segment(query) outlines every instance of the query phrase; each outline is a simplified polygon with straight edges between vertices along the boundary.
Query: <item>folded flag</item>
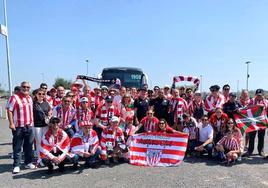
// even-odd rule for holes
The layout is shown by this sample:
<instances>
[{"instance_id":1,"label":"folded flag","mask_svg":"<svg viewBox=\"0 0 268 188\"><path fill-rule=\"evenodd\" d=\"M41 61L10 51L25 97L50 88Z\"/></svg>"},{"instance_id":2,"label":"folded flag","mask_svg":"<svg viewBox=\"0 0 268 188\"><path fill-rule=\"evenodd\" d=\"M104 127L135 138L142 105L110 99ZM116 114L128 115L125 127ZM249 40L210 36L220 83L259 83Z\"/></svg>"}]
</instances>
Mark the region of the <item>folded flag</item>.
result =
<instances>
[{"instance_id":1,"label":"folded flag","mask_svg":"<svg viewBox=\"0 0 268 188\"><path fill-rule=\"evenodd\" d=\"M141 166L176 166L180 164L184 157L187 146L188 138L188 134L182 133L171 134L161 133L143 133L134 135L129 138L129 144L130 164Z\"/></svg>"},{"instance_id":2,"label":"folded flag","mask_svg":"<svg viewBox=\"0 0 268 188\"><path fill-rule=\"evenodd\" d=\"M266 129L268 126L268 121L266 111L263 106L259 105L256 105L243 109L236 113L234 115L235 120L238 127L241 131L243 133L247 133L258 130L262 129Z\"/></svg>"}]
</instances>

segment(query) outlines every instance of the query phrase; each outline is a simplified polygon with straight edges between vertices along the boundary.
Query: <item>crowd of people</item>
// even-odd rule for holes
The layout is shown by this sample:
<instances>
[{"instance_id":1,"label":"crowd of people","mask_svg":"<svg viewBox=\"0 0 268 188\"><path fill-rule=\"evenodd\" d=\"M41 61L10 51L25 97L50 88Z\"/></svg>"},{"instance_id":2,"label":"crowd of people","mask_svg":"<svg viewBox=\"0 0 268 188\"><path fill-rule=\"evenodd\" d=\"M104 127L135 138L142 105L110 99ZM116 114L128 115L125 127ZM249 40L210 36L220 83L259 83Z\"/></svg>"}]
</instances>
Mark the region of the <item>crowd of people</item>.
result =
<instances>
[{"instance_id":1,"label":"crowd of people","mask_svg":"<svg viewBox=\"0 0 268 188\"><path fill-rule=\"evenodd\" d=\"M92 88L83 79L83 85L77 81L72 84L70 91L66 92L63 86L48 89L47 83L41 83L39 88L30 93L31 89L30 83L25 81L15 88L14 93L9 99L6 106L9 122L9 127L12 131L13 137L13 173L20 173L21 152L24 151L24 158L25 168L33 169L47 165L49 173L53 173L53 168L57 165L60 171L64 171L65 164L72 164L74 169L79 168L81 161L85 161L84 166L96 169L100 165L108 165L112 163L129 162L128 139L132 134L151 132L157 132L173 134L183 132L189 134L187 150L187 156L202 156L207 153L208 159L217 158L223 163L232 164L243 156L247 157L253 154L255 137L258 133L258 154L265 158L264 147L264 140L265 130L259 130L243 136L235 124L233 114L241 109L254 105L262 105L267 111L268 103L261 88L256 90L255 97L250 98L247 90L242 90L241 94L238 99L235 92L230 92L230 86L227 84L222 87L222 92L218 85L211 86L209 95L204 98L201 92L186 87L170 88L167 84L163 87L156 86L150 91L146 85L140 89L123 87L119 89L109 88L105 86ZM32 155L33 147L37 154L37 159L35 163Z\"/></svg>"}]
</instances>

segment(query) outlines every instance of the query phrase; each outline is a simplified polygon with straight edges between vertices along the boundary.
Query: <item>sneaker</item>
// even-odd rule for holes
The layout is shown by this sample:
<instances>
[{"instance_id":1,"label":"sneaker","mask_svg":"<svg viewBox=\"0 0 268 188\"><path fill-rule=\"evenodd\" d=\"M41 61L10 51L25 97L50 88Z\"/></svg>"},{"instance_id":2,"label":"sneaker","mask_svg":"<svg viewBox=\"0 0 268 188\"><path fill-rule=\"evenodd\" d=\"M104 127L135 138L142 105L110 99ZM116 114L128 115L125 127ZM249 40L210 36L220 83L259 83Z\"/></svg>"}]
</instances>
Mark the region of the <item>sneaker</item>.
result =
<instances>
[{"instance_id":1,"label":"sneaker","mask_svg":"<svg viewBox=\"0 0 268 188\"><path fill-rule=\"evenodd\" d=\"M240 156L238 156L237 161L240 162L242 161L242 157Z\"/></svg>"},{"instance_id":2,"label":"sneaker","mask_svg":"<svg viewBox=\"0 0 268 188\"><path fill-rule=\"evenodd\" d=\"M15 168L14 166L13 173L14 174L16 174L20 172L20 167L16 166Z\"/></svg>"},{"instance_id":3,"label":"sneaker","mask_svg":"<svg viewBox=\"0 0 268 188\"><path fill-rule=\"evenodd\" d=\"M250 157L252 154L253 153L247 152L243 154L242 157Z\"/></svg>"},{"instance_id":4,"label":"sneaker","mask_svg":"<svg viewBox=\"0 0 268 188\"><path fill-rule=\"evenodd\" d=\"M262 157L266 157L266 154L262 151L263 152L259 152L259 155Z\"/></svg>"},{"instance_id":5,"label":"sneaker","mask_svg":"<svg viewBox=\"0 0 268 188\"><path fill-rule=\"evenodd\" d=\"M30 163L24 166L26 167L24 168L29 169L36 169L36 166L32 163Z\"/></svg>"}]
</instances>

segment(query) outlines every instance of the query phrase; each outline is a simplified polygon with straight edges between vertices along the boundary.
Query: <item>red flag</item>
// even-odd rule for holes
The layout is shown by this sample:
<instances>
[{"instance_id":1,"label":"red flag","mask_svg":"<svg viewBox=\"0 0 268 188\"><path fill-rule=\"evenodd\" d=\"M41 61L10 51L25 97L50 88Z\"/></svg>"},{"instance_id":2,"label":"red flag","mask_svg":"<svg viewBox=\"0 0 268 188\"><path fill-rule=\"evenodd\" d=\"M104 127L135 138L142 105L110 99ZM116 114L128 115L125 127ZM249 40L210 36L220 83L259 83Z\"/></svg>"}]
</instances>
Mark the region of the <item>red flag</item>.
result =
<instances>
[{"instance_id":1,"label":"red flag","mask_svg":"<svg viewBox=\"0 0 268 188\"><path fill-rule=\"evenodd\" d=\"M130 144L130 164L141 166L176 166L180 164L184 157L187 146L188 138L188 134L182 133L171 134L161 133L143 133L134 135L129 138Z\"/></svg>"},{"instance_id":2,"label":"red flag","mask_svg":"<svg viewBox=\"0 0 268 188\"><path fill-rule=\"evenodd\" d=\"M243 109L239 112L235 114L234 115L235 120L238 127L241 131L243 134L243 132L247 133L261 129L266 129L268 126L268 121L266 112L263 106L257 105L247 108Z\"/></svg>"}]
</instances>

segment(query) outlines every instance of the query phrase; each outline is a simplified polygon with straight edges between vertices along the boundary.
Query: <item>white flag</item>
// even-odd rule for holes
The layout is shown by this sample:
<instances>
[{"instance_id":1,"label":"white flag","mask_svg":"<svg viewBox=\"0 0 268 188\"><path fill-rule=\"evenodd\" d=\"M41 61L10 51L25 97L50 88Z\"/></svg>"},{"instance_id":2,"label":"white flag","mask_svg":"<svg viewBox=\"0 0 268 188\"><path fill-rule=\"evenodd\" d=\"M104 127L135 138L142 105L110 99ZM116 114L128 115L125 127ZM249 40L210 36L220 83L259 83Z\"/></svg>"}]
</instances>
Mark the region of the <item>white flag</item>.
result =
<instances>
[{"instance_id":1,"label":"white flag","mask_svg":"<svg viewBox=\"0 0 268 188\"><path fill-rule=\"evenodd\" d=\"M6 26L0 24L0 33L4 35L5 36L7 36L8 35L7 28Z\"/></svg>"}]
</instances>

